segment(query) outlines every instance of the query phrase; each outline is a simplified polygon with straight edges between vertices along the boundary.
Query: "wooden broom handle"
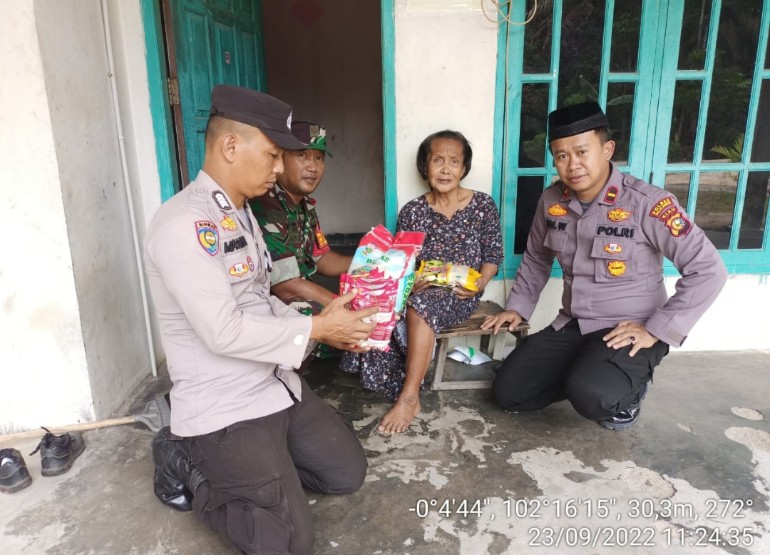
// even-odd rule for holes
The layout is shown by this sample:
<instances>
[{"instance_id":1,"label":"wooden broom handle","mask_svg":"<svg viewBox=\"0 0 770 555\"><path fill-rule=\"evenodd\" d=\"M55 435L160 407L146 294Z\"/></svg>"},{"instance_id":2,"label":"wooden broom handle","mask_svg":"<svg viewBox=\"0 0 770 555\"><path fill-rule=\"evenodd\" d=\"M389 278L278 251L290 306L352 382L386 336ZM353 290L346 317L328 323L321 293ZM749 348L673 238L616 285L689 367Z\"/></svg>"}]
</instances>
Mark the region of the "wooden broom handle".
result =
<instances>
[{"instance_id":1,"label":"wooden broom handle","mask_svg":"<svg viewBox=\"0 0 770 555\"><path fill-rule=\"evenodd\" d=\"M120 425L131 424L137 421L134 416L128 416L126 417L116 418L99 421L74 424L61 427L50 427L51 432L58 435L59 434L72 431L82 431ZM7 435L0 436L0 444L6 443L10 441L32 438L44 435L46 432L42 429L38 429Z\"/></svg>"}]
</instances>

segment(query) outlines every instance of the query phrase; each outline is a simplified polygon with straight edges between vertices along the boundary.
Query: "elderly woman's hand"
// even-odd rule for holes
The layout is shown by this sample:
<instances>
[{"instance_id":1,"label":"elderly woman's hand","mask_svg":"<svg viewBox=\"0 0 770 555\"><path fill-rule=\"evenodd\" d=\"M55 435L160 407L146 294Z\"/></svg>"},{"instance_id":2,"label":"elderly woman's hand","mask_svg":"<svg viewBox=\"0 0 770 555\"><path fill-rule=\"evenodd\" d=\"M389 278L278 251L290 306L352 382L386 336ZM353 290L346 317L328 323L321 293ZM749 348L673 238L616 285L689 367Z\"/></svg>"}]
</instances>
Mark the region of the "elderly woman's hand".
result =
<instances>
[{"instance_id":1,"label":"elderly woman's hand","mask_svg":"<svg viewBox=\"0 0 770 555\"><path fill-rule=\"evenodd\" d=\"M431 286L431 282L421 279L419 279L414 282L411 293L417 293L423 291Z\"/></svg>"},{"instance_id":2,"label":"elderly woman's hand","mask_svg":"<svg viewBox=\"0 0 770 555\"><path fill-rule=\"evenodd\" d=\"M486 280L482 277L475 280L476 290L470 290L458 285L454 287L454 291L457 297L463 299L472 298L483 294L486 283Z\"/></svg>"},{"instance_id":3,"label":"elderly woman's hand","mask_svg":"<svg viewBox=\"0 0 770 555\"><path fill-rule=\"evenodd\" d=\"M470 290L458 285L456 285L453 289L454 294L461 299L469 299L479 295L482 291L476 291Z\"/></svg>"}]
</instances>

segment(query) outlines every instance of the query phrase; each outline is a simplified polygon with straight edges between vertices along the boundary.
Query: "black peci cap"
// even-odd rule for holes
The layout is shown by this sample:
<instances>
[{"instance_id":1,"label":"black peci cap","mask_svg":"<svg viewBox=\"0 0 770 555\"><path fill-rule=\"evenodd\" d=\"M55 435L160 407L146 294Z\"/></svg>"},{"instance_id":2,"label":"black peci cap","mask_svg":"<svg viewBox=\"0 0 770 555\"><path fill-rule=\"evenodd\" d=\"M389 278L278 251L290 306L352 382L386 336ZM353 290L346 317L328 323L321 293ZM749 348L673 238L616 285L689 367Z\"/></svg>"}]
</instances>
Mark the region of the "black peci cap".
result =
<instances>
[{"instance_id":1,"label":"black peci cap","mask_svg":"<svg viewBox=\"0 0 770 555\"><path fill-rule=\"evenodd\" d=\"M548 134L549 142L561 138L579 134L602 127L609 127L609 122L605 114L597 102L586 102L560 108L550 113L548 117Z\"/></svg>"},{"instance_id":2,"label":"black peci cap","mask_svg":"<svg viewBox=\"0 0 770 555\"><path fill-rule=\"evenodd\" d=\"M257 127L277 145L282 148L294 150L304 149L305 145L292 135L291 130L292 109L289 105L267 94L251 89L229 85L216 85L212 91L210 115L222 117Z\"/></svg>"}]
</instances>

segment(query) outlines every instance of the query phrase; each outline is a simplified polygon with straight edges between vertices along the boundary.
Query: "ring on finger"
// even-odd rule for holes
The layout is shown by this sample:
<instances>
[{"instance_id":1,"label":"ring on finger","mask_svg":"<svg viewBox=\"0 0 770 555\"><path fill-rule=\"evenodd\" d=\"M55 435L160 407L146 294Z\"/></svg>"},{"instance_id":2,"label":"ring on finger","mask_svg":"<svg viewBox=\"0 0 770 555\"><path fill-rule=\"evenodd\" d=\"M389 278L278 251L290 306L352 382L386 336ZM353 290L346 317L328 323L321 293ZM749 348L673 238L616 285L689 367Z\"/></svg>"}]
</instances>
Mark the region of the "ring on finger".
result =
<instances>
[{"instance_id":1,"label":"ring on finger","mask_svg":"<svg viewBox=\"0 0 770 555\"><path fill-rule=\"evenodd\" d=\"M629 340L631 344L635 344L636 340L635 336L631 336L630 335Z\"/></svg>"}]
</instances>

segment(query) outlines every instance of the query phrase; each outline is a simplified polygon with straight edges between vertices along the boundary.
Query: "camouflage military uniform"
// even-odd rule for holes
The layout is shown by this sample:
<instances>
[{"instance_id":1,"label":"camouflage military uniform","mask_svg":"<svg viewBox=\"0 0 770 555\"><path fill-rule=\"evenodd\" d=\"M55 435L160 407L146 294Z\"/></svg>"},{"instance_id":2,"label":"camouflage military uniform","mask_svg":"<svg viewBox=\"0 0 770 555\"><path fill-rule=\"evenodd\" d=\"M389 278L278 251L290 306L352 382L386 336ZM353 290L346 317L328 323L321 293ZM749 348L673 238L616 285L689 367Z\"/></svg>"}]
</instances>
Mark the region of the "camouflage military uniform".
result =
<instances>
[{"instance_id":1,"label":"camouflage military uniform","mask_svg":"<svg viewBox=\"0 0 770 555\"><path fill-rule=\"evenodd\" d=\"M278 184L269 193L250 202L252 209L261 229L273 262L273 268L270 274L271 286L295 278L309 279L317 270L317 261L326 253L330 251L327 241L320 227L315 209L315 199L306 196L299 204L294 205L287 193ZM317 314L322 306L312 301L291 304L301 312Z\"/></svg>"}]
</instances>

